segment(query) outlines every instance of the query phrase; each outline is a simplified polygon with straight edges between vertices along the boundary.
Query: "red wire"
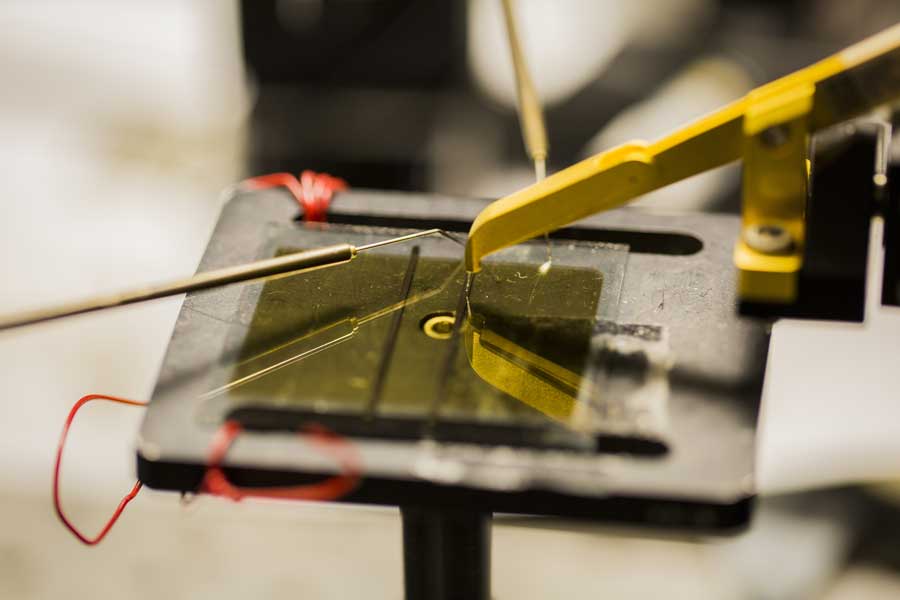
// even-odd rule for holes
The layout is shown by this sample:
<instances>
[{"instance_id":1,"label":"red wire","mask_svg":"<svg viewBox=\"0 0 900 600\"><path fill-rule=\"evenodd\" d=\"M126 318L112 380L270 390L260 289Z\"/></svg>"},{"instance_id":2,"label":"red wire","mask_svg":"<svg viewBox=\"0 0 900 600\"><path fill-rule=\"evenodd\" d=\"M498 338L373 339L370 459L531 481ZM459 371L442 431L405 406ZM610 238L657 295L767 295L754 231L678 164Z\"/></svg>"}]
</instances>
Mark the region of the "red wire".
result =
<instances>
[{"instance_id":1,"label":"red wire","mask_svg":"<svg viewBox=\"0 0 900 600\"><path fill-rule=\"evenodd\" d=\"M317 425L306 427L312 441L334 454L342 468L341 474L316 484L283 488L239 488L230 483L219 466L231 445L242 429L239 423L230 420L215 434L209 465L200 488L209 493L226 496L236 501L248 496L328 501L342 497L354 489L359 482L360 462L354 448L343 438ZM276 173L252 178L242 182L242 187L250 189L266 189L279 186L287 188L303 210L304 219L308 221L326 221L327 211L335 192L347 189L347 181L327 174L306 170L301 173L300 181L291 173ZM55 512L62 523L76 538L86 545L96 545L107 535L126 507L137 496L143 484L138 479L129 493L124 496L110 518L95 537L89 539L75 527L63 511L60 497L59 482L63 452L69 431L75 416L84 404L97 399L136 406L146 406L145 402L98 394L90 394L79 399L71 409L63 427L57 450L52 483L52 493Z\"/></svg>"},{"instance_id":2,"label":"red wire","mask_svg":"<svg viewBox=\"0 0 900 600\"><path fill-rule=\"evenodd\" d=\"M111 396L96 394L89 394L78 400L70 411L64 425L57 449L52 485L53 503L57 515L65 527L83 543L87 545L96 545L104 538L121 515L125 508L135 497L143 486L139 479L129 493L124 496L110 518L96 536L92 538L88 538L75 527L64 514L61 503L59 489L59 481L63 451L68 433L75 416L82 406L88 402L99 399L135 406L146 406L145 402L137 401Z\"/></svg>"},{"instance_id":3,"label":"red wire","mask_svg":"<svg viewBox=\"0 0 900 600\"><path fill-rule=\"evenodd\" d=\"M304 429L310 440L335 458L341 467L341 474L314 484L279 488L240 488L229 482L220 466L233 442L243 430L237 421L228 421L216 432L210 450L209 465L200 487L203 492L224 496L236 501L246 497L260 497L303 500L331 501L344 496L357 487L360 477L360 459L354 447L344 438L318 425L309 425ZM118 397L98 394L89 394L78 400L71 409L64 424L57 450L52 483L52 493L55 512L62 523L79 541L90 546L95 545L104 539L121 515L126 507L136 496L142 487L142 482L138 480L128 494L123 497L114 512L96 536L89 538L70 521L63 511L60 495L59 482L63 452L69 431L77 413L87 403L97 399L135 406L144 406L148 403Z\"/></svg>"},{"instance_id":4,"label":"red wire","mask_svg":"<svg viewBox=\"0 0 900 600\"><path fill-rule=\"evenodd\" d=\"M353 445L343 438L319 425L308 425L303 431L309 434L309 440L334 457L341 467L341 473L318 483L288 487L237 487L229 481L220 466L230 447L243 430L242 426L236 421L231 420L225 422L215 435L211 444L208 462L209 467L201 484L201 490L211 494L224 496L236 501L246 497L257 497L302 500L331 501L341 498L353 490L358 484L360 478L361 464L360 458Z\"/></svg>"},{"instance_id":5,"label":"red wire","mask_svg":"<svg viewBox=\"0 0 900 600\"><path fill-rule=\"evenodd\" d=\"M325 173L319 173L309 170L304 170L300 175L299 181L293 174L284 172L253 177L242 182L241 186L247 189L267 189L275 187L284 187L289 191L303 210L303 216L305 221L326 221L327 211L335 192L347 189L348 185L344 180Z\"/></svg>"}]
</instances>

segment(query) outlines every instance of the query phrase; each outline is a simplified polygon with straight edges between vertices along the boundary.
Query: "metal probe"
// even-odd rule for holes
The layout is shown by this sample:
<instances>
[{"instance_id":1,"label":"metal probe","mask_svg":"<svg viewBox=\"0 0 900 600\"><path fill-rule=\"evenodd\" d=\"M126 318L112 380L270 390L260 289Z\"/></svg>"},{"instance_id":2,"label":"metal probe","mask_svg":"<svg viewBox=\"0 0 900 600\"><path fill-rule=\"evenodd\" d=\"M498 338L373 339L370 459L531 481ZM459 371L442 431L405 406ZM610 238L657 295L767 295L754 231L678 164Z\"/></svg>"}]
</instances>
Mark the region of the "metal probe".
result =
<instances>
[{"instance_id":1,"label":"metal probe","mask_svg":"<svg viewBox=\"0 0 900 600\"><path fill-rule=\"evenodd\" d=\"M536 181L542 181L546 175L546 162L548 155L548 144L546 130L541 105L528 69L519 37L512 5L512 0L503 0L502 2L508 40L514 69L517 89L518 108L523 138L527 153L534 163Z\"/></svg>"},{"instance_id":2,"label":"metal probe","mask_svg":"<svg viewBox=\"0 0 900 600\"><path fill-rule=\"evenodd\" d=\"M25 311L0 318L0 330L4 330L86 313L194 291L204 290L236 283L246 282L282 274L296 274L349 262L361 252L430 235L441 235L457 243L462 244L460 240L440 229L431 229L356 247L349 244L338 244L289 254L242 265L198 273L193 276L161 284L147 286L129 291L99 296L50 308Z\"/></svg>"},{"instance_id":3,"label":"metal probe","mask_svg":"<svg viewBox=\"0 0 900 600\"><path fill-rule=\"evenodd\" d=\"M513 0L502 0L502 4L507 34L516 81L519 118L526 151L534 164L536 183L546 178L546 161L548 157L548 144L543 112L522 49L512 4ZM547 251L547 260L540 266L540 273L545 275L552 263L552 247L548 232L545 236Z\"/></svg>"}]
</instances>

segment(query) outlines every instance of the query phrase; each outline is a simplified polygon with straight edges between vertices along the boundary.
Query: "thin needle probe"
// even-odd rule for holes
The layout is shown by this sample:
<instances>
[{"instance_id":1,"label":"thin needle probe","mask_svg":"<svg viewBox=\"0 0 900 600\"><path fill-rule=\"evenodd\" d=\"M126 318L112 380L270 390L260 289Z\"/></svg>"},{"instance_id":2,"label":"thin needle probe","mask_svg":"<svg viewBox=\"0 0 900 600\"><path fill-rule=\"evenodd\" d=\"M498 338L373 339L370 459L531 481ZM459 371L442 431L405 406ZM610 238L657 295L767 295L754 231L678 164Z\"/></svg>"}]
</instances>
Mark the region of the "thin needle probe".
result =
<instances>
[{"instance_id":1,"label":"thin needle probe","mask_svg":"<svg viewBox=\"0 0 900 600\"><path fill-rule=\"evenodd\" d=\"M390 239L359 246L343 243L289 254L242 265L198 273L190 277L113 294L99 296L54 307L20 312L0 318L0 330L4 330L86 313L184 293L209 289L236 283L247 282L285 273L296 274L349 262L361 252L430 235L440 235L462 245L456 237L440 229L430 229Z\"/></svg>"},{"instance_id":2,"label":"thin needle probe","mask_svg":"<svg viewBox=\"0 0 900 600\"><path fill-rule=\"evenodd\" d=\"M548 143L542 108L530 74L521 44L512 3L512 0L503 0L502 5L508 40L515 76L520 124L527 153L534 163L536 181L544 180L546 173L546 162L548 155Z\"/></svg>"},{"instance_id":3,"label":"thin needle probe","mask_svg":"<svg viewBox=\"0 0 900 600\"><path fill-rule=\"evenodd\" d=\"M534 164L535 178L538 183L546 178L546 165L549 147L543 113L538 95L530 75L520 40L513 7L513 0L502 0L502 5L508 41L515 74L519 120L526 151ZM545 274L552 264L552 246L548 232L545 237L547 251L547 260L540 266L540 273Z\"/></svg>"}]
</instances>

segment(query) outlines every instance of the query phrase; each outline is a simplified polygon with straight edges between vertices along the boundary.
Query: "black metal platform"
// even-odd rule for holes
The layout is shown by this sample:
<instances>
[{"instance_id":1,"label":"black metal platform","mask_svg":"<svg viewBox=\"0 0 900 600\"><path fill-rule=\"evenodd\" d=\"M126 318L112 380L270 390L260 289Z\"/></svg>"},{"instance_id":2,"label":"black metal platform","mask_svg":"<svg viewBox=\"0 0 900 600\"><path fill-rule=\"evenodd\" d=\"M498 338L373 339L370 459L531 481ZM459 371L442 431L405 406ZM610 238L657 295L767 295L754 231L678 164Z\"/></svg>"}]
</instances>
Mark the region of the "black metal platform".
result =
<instances>
[{"instance_id":1,"label":"black metal platform","mask_svg":"<svg viewBox=\"0 0 900 600\"><path fill-rule=\"evenodd\" d=\"M665 331L674 362L667 374L665 406L665 453L651 456L622 452L583 454L536 448L498 452L472 444L423 445L421 441L372 439L364 435L350 437L363 459L366 477L345 502L402 506L405 541L428 541L424 546L406 550L406 566L423 572L406 572L409 598L425 597L410 589L441 582L450 568L445 562L457 543L474 548L455 569L488 571L485 530L491 513L536 514L707 533L737 531L749 521L754 493L755 430L768 344L767 323L737 316L730 254L739 228L739 218L723 215L653 215L625 208L586 220L556 234L557 244L596 242L628 244L629 250L615 322L655 326ZM218 424L204 414L203 394L213 385L207 376L234 334L235 323L247 323L253 311L247 290L234 287L186 298L140 434L137 457L139 478L149 487L181 491L196 491L204 473L209 444ZM306 229L296 219L296 205L279 191L238 194L225 207L199 270L251 261L272 250L265 242L282 233L309 235L310 243L340 240L344 230L380 239L390 233L379 228L443 228L463 233L487 201L356 190L338 195L332 206L329 226ZM259 430L246 433L229 453L224 470L237 485L283 485L313 480L331 472L331 466L291 434ZM479 466L469 476L449 481L419 469L423 460L467 461L475 452ZM491 480L492 468L520 475L517 486Z\"/></svg>"}]
</instances>

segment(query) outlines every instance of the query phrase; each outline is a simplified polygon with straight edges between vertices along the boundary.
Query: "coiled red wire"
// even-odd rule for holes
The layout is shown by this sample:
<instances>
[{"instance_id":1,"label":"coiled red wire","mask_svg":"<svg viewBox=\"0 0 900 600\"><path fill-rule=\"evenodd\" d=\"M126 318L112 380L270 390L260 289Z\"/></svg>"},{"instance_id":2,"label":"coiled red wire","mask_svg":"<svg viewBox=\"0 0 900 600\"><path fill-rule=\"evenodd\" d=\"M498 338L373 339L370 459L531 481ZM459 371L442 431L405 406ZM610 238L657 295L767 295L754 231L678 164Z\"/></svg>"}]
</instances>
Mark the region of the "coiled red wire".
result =
<instances>
[{"instance_id":1,"label":"coiled red wire","mask_svg":"<svg viewBox=\"0 0 900 600\"><path fill-rule=\"evenodd\" d=\"M240 186L245 189L256 190L283 187L289 191L303 210L303 218L307 221L326 221L328 208L335 192L348 189L348 184L344 180L325 173L319 173L309 170L304 170L300 175L299 179L290 173L283 172L253 177L242 182Z\"/></svg>"},{"instance_id":2,"label":"coiled red wire","mask_svg":"<svg viewBox=\"0 0 900 600\"><path fill-rule=\"evenodd\" d=\"M78 539L86 545L96 545L105 537L119 518L127 505L133 500L143 486L139 479L129 493L124 496L110 518L97 535L91 538L85 535L68 519L63 510L60 497L59 482L63 452L68 433L77 412L87 403L94 400L104 400L134 406L146 406L145 402L98 394L89 394L78 400L71 409L64 424L57 449L53 474L52 489L54 508L58 517L65 527Z\"/></svg>"},{"instance_id":3,"label":"coiled red wire","mask_svg":"<svg viewBox=\"0 0 900 600\"><path fill-rule=\"evenodd\" d=\"M200 486L199 492L231 498L235 502L247 497L271 498L316 501L333 501L344 497L358 485L361 471L361 461L355 447L344 438L317 424L310 424L303 431L314 446L332 456L340 467L339 474L313 484L285 487L237 487L228 480L221 466L227 452L243 429L237 421L226 421L215 434L210 447L208 465ZM89 537L80 531L67 517L62 507L59 482L63 453L67 437L75 416L84 405L93 400L103 400L135 406L146 406L145 402L98 394L89 394L78 400L71 409L64 424L57 450L52 483L52 492L54 508L58 517L65 527L81 542L90 546L96 545L105 538L127 506L137 496L143 485L139 479L129 493L122 498L112 515L95 537Z\"/></svg>"},{"instance_id":4,"label":"coiled red wire","mask_svg":"<svg viewBox=\"0 0 900 600\"><path fill-rule=\"evenodd\" d=\"M216 433L212 441L207 461L208 467L201 485L201 491L229 498L238 501L246 497L291 499L296 500L330 501L338 499L348 494L358 485L361 469L361 462L355 447L344 438L317 424L308 424L300 434L308 434L308 440L336 460L340 467L339 474L317 483L286 487L238 487L230 482L221 468L221 464L230 448L243 429L238 421L226 421Z\"/></svg>"}]
</instances>

